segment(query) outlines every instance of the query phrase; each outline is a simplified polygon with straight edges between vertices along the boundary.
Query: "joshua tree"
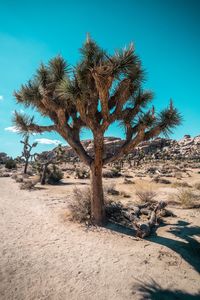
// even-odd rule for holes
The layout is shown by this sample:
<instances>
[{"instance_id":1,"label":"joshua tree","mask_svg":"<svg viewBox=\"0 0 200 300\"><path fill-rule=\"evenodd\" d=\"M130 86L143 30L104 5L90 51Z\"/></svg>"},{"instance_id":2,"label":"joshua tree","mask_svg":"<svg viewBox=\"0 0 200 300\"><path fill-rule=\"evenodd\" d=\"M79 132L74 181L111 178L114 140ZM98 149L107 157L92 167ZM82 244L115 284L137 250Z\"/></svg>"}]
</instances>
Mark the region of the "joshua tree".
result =
<instances>
[{"instance_id":1,"label":"joshua tree","mask_svg":"<svg viewBox=\"0 0 200 300\"><path fill-rule=\"evenodd\" d=\"M152 99L152 92L142 90L142 84L144 75L139 58L136 54L132 43L127 49L116 51L112 56L103 50L92 40L88 36L81 50L81 59L79 63L71 69L62 57L58 56L49 61L48 65L43 64L37 69L36 74L27 84L21 86L21 89L14 94L18 103L23 104L28 107L34 107L40 112L42 116L49 117L53 125L44 126L40 126L34 122L34 117L30 117L16 112L14 119L14 123L22 132L50 132L54 131L61 135L75 151L79 157L91 170L91 216L94 223L101 225L105 220L104 201L102 183L102 167L106 164L114 161L127 154L142 141L151 139L157 136L161 133L168 133L174 127L180 123L180 115L170 100L170 106L156 115L154 108L149 108L149 104ZM125 127L125 140L121 147L112 155L106 155L104 152L104 133L113 122L117 122ZM80 130L85 127L92 131L94 140L94 155L92 156L87 153L80 141Z\"/></svg>"},{"instance_id":2,"label":"joshua tree","mask_svg":"<svg viewBox=\"0 0 200 300\"><path fill-rule=\"evenodd\" d=\"M35 153L33 156L31 153L32 149L37 146L37 142L36 142L31 145L29 142L29 135L27 134L24 135L24 140L20 141L24 146L23 147L22 156L20 157L25 159L24 174L28 173L27 172L28 165L29 163L29 159L33 157L34 157Z\"/></svg>"},{"instance_id":3,"label":"joshua tree","mask_svg":"<svg viewBox=\"0 0 200 300\"><path fill-rule=\"evenodd\" d=\"M37 164L39 168L38 168L41 173L40 183L43 185L46 183L46 179L48 170L48 166L51 164L55 165L56 164L62 161L64 157L64 153L65 154L61 146L59 145L57 148L52 151L50 151L42 152L41 154L37 154L35 157L36 164Z\"/></svg>"}]
</instances>

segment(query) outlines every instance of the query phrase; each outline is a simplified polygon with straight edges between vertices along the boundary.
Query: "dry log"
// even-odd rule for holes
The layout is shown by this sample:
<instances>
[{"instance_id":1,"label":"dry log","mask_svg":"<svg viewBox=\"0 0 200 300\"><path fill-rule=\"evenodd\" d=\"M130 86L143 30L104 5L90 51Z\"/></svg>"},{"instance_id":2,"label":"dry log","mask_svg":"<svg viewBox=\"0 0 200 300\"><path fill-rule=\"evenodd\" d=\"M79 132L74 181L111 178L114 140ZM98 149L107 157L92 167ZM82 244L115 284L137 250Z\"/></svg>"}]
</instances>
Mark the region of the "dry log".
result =
<instances>
[{"instance_id":1,"label":"dry log","mask_svg":"<svg viewBox=\"0 0 200 300\"><path fill-rule=\"evenodd\" d=\"M144 223L134 222L134 224L133 224L136 230L136 235L141 238L143 238L149 236L151 233L152 228L156 225L157 225L157 217L159 212L167 206L166 202L162 201L160 202L159 202L151 213L151 215L149 221Z\"/></svg>"}]
</instances>

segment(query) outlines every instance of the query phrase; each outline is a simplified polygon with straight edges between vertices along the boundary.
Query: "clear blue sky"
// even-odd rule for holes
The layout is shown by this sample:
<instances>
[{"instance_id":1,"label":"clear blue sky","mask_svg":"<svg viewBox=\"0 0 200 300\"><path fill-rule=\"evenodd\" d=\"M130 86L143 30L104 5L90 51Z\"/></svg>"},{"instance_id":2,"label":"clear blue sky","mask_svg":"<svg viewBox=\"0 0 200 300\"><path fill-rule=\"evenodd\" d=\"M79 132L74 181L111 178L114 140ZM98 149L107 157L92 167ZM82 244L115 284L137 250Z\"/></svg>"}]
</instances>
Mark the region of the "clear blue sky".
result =
<instances>
[{"instance_id":1,"label":"clear blue sky","mask_svg":"<svg viewBox=\"0 0 200 300\"><path fill-rule=\"evenodd\" d=\"M63 55L69 63L74 64L79 58L78 50L85 39L86 32L90 32L92 37L103 47L111 52L115 49L133 42L147 72L147 79L145 86L155 92L155 105L158 110L167 105L171 96L185 119L183 125L176 129L172 137L179 139L185 134L200 135L200 101L199 97L200 77L200 1L190 0L104 0L100 1L90 0L56 1L50 0L20 1L0 0L0 152L4 151L13 156L19 155L21 151L20 135L4 129L12 126L11 120L13 110L25 109L16 105L13 96L13 90L18 88L30 78L41 61L46 61L59 53ZM42 138L41 142L49 142L45 139L63 141L57 134L45 134L41 136L34 136L32 140ZM113 125L107 134L117 136L122 133ZM56 145L39 144L38 151L50 149ZM40 124L44 123L42 117L36 118ZM89 135L85 132L82 137L86 139Z\"/></svg>"}]
</instances>

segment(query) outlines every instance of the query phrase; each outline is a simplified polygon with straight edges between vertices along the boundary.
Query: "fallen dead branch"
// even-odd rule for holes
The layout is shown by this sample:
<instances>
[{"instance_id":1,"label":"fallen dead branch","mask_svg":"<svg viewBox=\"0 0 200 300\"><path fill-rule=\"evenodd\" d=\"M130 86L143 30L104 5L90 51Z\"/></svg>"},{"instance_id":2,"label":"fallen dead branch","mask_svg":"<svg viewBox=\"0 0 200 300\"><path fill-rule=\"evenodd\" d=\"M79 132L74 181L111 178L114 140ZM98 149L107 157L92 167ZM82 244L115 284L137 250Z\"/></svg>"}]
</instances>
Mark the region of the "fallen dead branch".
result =
<instances>
[{"instance_id":1,"label":"fallen dead branch","mask_svg":"<svg viewBox=\"0 0 200 300\"><path fill-rule=\"evenodd\" d=\"M159 212L165 208L167 204L163 201L162 201L160 202L159 202L151 213L150 218L147 222L142 223L138 222L139 223L134 223L136 231L136 235L141 238L142 238L146 237L150 235L153 227L156 225L157 225L157 220Z\"/></svg>"},{"instance_id":2,"label":"fallen dead branch","mask_svg":"<svg viewBox=\"0 0 200 300\"><path fill-rule=\"evenodd\" d=\"M106 209L108 218L110 221L120 225L134 229L137 237L144 238L150 235L154 226L157 225L158 218L162 216L170 216L165 209L167 204L163 201L156 204L146 203L137 206L133 206L125 207L120 203L112 202L108 204Z\"/></svg>"}]
</instances>

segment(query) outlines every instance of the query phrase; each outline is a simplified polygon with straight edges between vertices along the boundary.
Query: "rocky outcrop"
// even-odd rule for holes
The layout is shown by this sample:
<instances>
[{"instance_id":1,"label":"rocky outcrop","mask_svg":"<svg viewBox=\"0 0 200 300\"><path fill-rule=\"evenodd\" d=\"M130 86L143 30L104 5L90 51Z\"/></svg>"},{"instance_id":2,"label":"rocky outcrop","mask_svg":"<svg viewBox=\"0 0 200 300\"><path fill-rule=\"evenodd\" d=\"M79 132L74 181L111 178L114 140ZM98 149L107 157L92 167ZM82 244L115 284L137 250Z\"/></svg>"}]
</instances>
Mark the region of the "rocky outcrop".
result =
<instances>
[{"instance_id":1,"label":"rocky outcrop","mask_svg":"<svg viewBox=\"0 0 200 300\"><path fill-rule=\"evenodd\" d=\"M189 135L185 135L181 140L177 141L172 139L164 138L159 137L153 140L140 143L138 147L135 149L128 155L129 159L137 159L141 157L145 157L147 159L163 159L167 160L174 159L179 159L200 160L200 135L193 138ZM118 148L122 145L124 141L122 139L113 137L105 137L105 155L112 154L116 152ZM78 161L78 157L71 147L65 146L64 148L66 160L74 162ZM82 143L87 152L93 157L93 140L83 140Z\"/></svg>"}]
</instances>

